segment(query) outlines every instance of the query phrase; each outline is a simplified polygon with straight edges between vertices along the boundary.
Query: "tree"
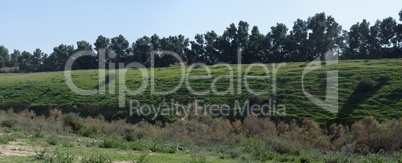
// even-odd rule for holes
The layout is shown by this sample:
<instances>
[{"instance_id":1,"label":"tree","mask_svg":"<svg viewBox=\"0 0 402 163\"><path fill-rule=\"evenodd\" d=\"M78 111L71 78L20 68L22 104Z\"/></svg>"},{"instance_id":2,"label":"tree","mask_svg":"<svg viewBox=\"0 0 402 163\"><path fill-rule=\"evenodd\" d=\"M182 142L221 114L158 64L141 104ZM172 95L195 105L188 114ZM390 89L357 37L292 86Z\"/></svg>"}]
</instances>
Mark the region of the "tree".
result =
<instances>
[{"instance_id":1,"label":"tree","mask_svg":"<svg viewBox=\"0 0 402 163\"><path fill-rule=\"evenodd\" d=\"M293 61L304 61L308 60L308 46L307 48L308 42L308 30L306 21L299 19L297 19L294 23L292 30L289 35L289 40L288 45L287 47L290 54L290 60Z\"/></svg>"},{"instance_id":2,"label":"tree","mask_svg":"<svg viewBox=\"0 0 402 163\"><path fill-rule=\"evenodd\" d=\"M244 51L243 52L243 57L242 61L246 64L258 62L264 62L267 60L266 55L270 46L269 42L267 41L266 40L265 36L259 32L259 30L257 26L254 26L251 31L251 35L249 37L248 41L248 45Z\"/></svg>"},{"instance_id":3,"label":"tree","mask_svg":"<svg viewBox=\"0 0 402 163\"><path fill-rule=\"evenodd\" d=\"M44 59L45 55L40 49L36 49L33 53L32 60L32 71L41 71L43 67Z\"/></svg>"},{"instance_id":4,"label":"tree","mask_svg":"<svg viewBox=\"0 0 402 163\"><path fill-rule=\"evenodd\" d=\"M218 56L217 54L218 62L231 63L235 63L236 61L236 57L237 51L239 47L238 45L238 41L236 37L237 33L237 29L235 25L233 23L227 28L226 29L221 37L218 37L218 49L220 50L220 54Z\"/></svg>"},{"instance_id":5,"label":"tree","mask_svg":"<svg viewBox=\"0 0 402 163\"><path fill-rule=\"evenodd\" d=\"M285 24L279 23L275 26L271 27L271 32L268 33L268 36L272 39L272 43L271 52L268 59L268 62L275 62L273 63L283 62L288 59L288 56L286 56L287 52L287 50L285 47L288 39L287 34L288 29Z\"/></svg>"},{"instance_id":6,"label":"tree","mask_svg":"<svg viewBox=\"0 0 402 163\"><path fill-rule=\"evenodd\" d=\"M365 58L369 58L369 51L368 51L370 35L370 30L369 28L370 24L365 19L360 23L353 24L351 28L350 28L348 40L349 48L348 53L347 55L348 59Z\"/></svg>"},{"instance_id":7,"label":"tree","mask_svg":"<svg viewBox=\"0 0 402 163\"><path fill-rule=\"evenodd\" d=\"M10 59L8 49L3 46L0 46L0 68L3 67L5 67L9 65L9 61Z\"/></svg>"},{"instance_id":8,"label":"tree","mask_svg":"<svg viewBox=\"0 0 402 163\"><path fill-rule=\"evenodd\" d=\"M394 44L395 33L396 25L396 21L391 17L390 17L383 19L383 20L380 24L380 41L383 47L392 47L393 42Z\"/></svg>"},{"instance_id":9,"label":"tree","mask_svg":"<svg viewBox=\"0 0 402 163\"><path fill-rule=\"evenodd\" d=\"M219 45L219 38L217 34L213 31L210 31L205 34L204 33L205 45L205 54L206 64L215 64L220 62L221 61L219 56L222 50L220 46Z\"/></svg>"},{"instance_id":10,"label":"tree","mask_svg":"<svg viewBox=\"0 0 402 163\"><path fill-rule=\"evenodd\" d=\"M194 38L195 41L190 41L190 44L191 50L187 51L186 56L189 65L190 64L197 62L206 63L208 62L208 59L205 53L205 40L203 35L201 34L196 34Z\"/></svg>"},{"instance_id":11,"label":"tree","mask_svg":"<svg viewBox=\"0 0 402 163\"><path fill-rule=\"evenodd\" d=\"M21 53L20 51L15 49L13 52L14 53L11 53L10 63L9 66L14 67L18 67L19 65L19 58L21 57Z\"/></svg>"},{"instance_id":12,"label":"tree","mask_svg":"<svg viewBox=\"0 0 402 163\"><path fill-rule=\"evenodd\" d=\"M380 33L380 24L381 22L377 20L375 24L374 25L370 27L370 35L368 39L368 46L369 58L382 58L382 50L381 48L379 35Z\"/></svg>"},{"instance_id":13,"label":"tree","mask_svg":"<svg viewBox=\"0 0 402 163\"><path fill-rule=\"evenodd\" d=\"M144 37L137 39L132 45L133 59L131 60L136 61L145 65L148 59L148 57L152 48L151 45L151 38L144 36Z\"/></svg>"},{"instance_id":14,"label":"tree","mask_svg":"<svg viewBox=\"0 0 402 163\"><path fill-rule=\"evenodd\" d=\"M399 13L399 20L402 21L402 9Z\"/></svg>"},{"instance_id":15,"label":"tree","mask_svg":"<svg viewBox=\"0 0 402 163\"><path fill-rule=\"evenodd\" d=\"M92 46L89 42L82 40L83 41L78 41L77 44L77 49L78 51L85 50L92 50Z\"/></svg>"},{"instance_id":16,"label":"tree","mask_svg":"<svg viewBox=\"0 0 402 163\"><path fill-rule=\"evenodd\" d=\"M129 43L123 35L120 35L111 39L111 43L108 48L114 51L116 55L114 59L110 60L113 62L115 62L116 66L118 66L118 63L122 62L124 63L128 63L128 56L130 52L129 48L128 50L129 44Z\"/></svg>"},{"instance_id":17,"label":"tree","mask_svg":"<svg viewBox=\"0 0 402 163\"><path fill-rule=\"evenodd\" d=\"M105 48L109 47L110 43L110 42L109 38L107 38L101 35L99 35L96 40L94 44L95 46L95 50L105 49Z\"/></svg>"},{"instance_id":18,"label":"tree","mask_svg":"<svg viewBox=\"0 0 402 163\"><path fill-rule=\"evenodd\" d=\"M21 57L18 58L18 60L20 71L27 72L32 72L32 54L28 52L24 51L21 53Z\"/></svg>"},{"instance_id":19,"label":"tree","mask_svg":"<svg viewBox=\"0 0 402 163\"><path fill-rule=\"evenodd\" d=\"M108 48L110 44L110 42L109 38L107 38L101 35L99 35L96 40L94 44L95 45L95 49L97 53L97 58L99 59L102 52L106 54L103 54L105 58L104 60L98 60L96 61L100 64L97 65L105 65L110 62L109 55L108 57L109 52ZM100 66L99 68L101 68Z\"/></svg>"},{"instance_id":20,"label":"tree","mask_svg":"<svg viewBox=\"0 0 402 163\"><path fill-rule=\"evenodd\" d=\"M167 38L162 38L161 41L161 47L163 50L167 50L175 53L179 55L179 56L183 61L187 62L186 54L185 54L188 50L189 43L189 39L184 37L183 35L180 35L176 36L170 36ZM167 65L172 64L179 61L176 59L172 57L174 56L163 54L162 52L162 58L164 65L165 66L169 66Z\"/></svg>"},{"instance_id":21,"label":"tree","mask_svg":"<svg viewBox=\"0 0 402 163\"><path fill-rule=\"evenodd\" d=\"M324 56L325 53L338 47L342 40L340 39L340 35L342 30L341 26L336 22L334 18L330 16L326 16L325 13L319 13L312 17L308 18L307 25L308 29L312 31L309 33L308 40L309 40L308 47L309 47L308 58L310 60L312 60L318 57Z\"/></svg>"},{"instance_id":22,"label":"tree","mask_svg":"<svg viewBox=\"0 0 402 163\"><path fill-rule=\"evenodd\" d=\"M75 46L62 44L57 47L54 48L52 53L46 59L44 62L44 64L45 70L50 71L60 71L64 69L66 63L70 56L74 54L74 47Z\"/></svg>"},{"instance_id":23,"label":"tree","mask_svg":"<svg viewBox=\"0 0 402 163\"><path fill-rule=\"evenodd\" d=\"M86 55L79 58L74 62L73 69L93 69L97 67L97 57L87 56ZM92 45L89 43L85 41L78 41L77 44L77 48L75 51L75 53L83 51L92 51Z\"/></svg>"},{"instance_id":24,"label":"tree","mask_svg":"<svg viewBox=\"0 0 402 163\"><path fill-rule=\"evenodd\" d=\"M382 49L384 57L395 57L395 50L397 47L397 32L396 34L397 25L396 21L391 17L390 17L383 19L381 23L380 24L380 31L379 36Z\"/></svg>"}]
</instances>

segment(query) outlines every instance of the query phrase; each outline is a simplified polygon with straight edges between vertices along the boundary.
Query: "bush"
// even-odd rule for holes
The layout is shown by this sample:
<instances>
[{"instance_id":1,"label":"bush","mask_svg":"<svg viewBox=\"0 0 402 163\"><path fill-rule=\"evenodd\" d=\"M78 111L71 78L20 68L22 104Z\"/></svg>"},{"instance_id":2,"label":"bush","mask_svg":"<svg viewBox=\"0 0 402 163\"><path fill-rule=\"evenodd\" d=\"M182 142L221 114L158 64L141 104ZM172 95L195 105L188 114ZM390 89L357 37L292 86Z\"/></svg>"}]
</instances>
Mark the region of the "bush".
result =
<instances>
[{"instance_id":1,"label":"bush","mask_svg":"<svg viewBox=\"0 0 402 163\"><path fill-rule=\"evenodd\" d=\"M261 139L268 138L272 136L277 135L277 131L276 126L270 119L266 118L259 118L256 116L247 116L244 120L244 126L247 131L247 135L250 137L260 138Z\"/></svg>"},{"instance_id":2,"label":"bush","mask_svg":"<svg viewBox=\"0 0 402 163\"><path fill-rule=\"evenodd\" d=\"M50 155L46 149L42 149L44 150L36 151L35 150L35 154L33 157L38 160L43 160L43 162L54 163L70 163L74 162L75 158L75 157L67 152L61 152L57 149L52 153Z\"/></svg>"},{"instance_id":3,"label":"bush","mask_svg":"<svg viewBox=\"0 0 402 163\"><path fill-rule=\"evenodd\" d=\"M250 94L248 98L250 105L256 104L260 103L261 99L262 98L258 95L254 94Z\"/></svg>"},{"instance_id":4,"label":"bush","mask_svg":"<svg viewBox=\"0 0 402 163\"><path fill-rule=\"evenodd\" d=\"M7 136L2 135L1 137L0 135L0 144L6 144L10 141L14 141L15 139L16 138L6 135Z\"/></svg>"},{"instance_id":5,"label":"bush","mask_svg":"<svg viewBox=\"0 0 402 163\"><path fill-rule=\"evenodd\" d=\"M207 161L206 156L204 155L198 155L198 156L193 154L192 156L191 154L191 158L190 163L206 163Z\"/></svg>"},{"instance_id":6,"label":"bush","mask_svg":"<svg viewBox=\"0 0 402 163\"><path fill-rule=\"evenodd\" d=\"M382 75L379 79L379 83L384 84L391 78L387 75Z\"/></svg>"},{"instance_id":7,"label":"bush","mask_svg":"<svg viewBox=\"0 0 402 163\"><path fill-rule=\"evenodd\" d=\"M120 138L118 137L108 137L103 140L103 141L99 146L99 147L104 148L111 148L126 149L127 147L126 142Z\"/></svg>"},{"instance_id":8,"label":"bush","mask_svg":"<svg viewBox=\"0 0 402 163\"><path fill-rule=\"evenodd\" d=\"M83 130L85 127L84 123L81 117L80 117L76 114L72 113L68 113L70 114L63 115L63 122L65 126L67 126L71 127L73 131L77 133L78 132L81 130Z\"/></svg>"},{"instance_id":9,"label":"bush","mask_svg":"<svg viewBox=\"0 0 402 163\"><path fill-rule=\"evenodd\" d=\"M11 128L18 124L18 120L16 119L8 118L10 119L6 119L1 122L1 127L6 127Z\"/></svg>"},{"instance_id":10,"label":"bush","mask_svg":"<svg viewBox=\"0 0 402 163\"><path fill-rule=\"evenodd\" d=\"M108 156L100 154L92 154L91 156L87 157L88 156L83 156L81 162L84 163L112 163L112 161Z\"/></svg>"},{"instance_id":11,"label":"bush","mask_svg":"<svg viewBox=\"0 0 402 163\"><path fill-rule=\"evenodd\" d=\"M60 141L58 136L52 135L53 136L49 136L46 140L47 143L51 145L57 145Z\"/></svg>"},{"instance_id":12,"label":"bush","mask_svg":"<svg viewBox=\"0 0 402 163\"><path fill-rule=\"evenodd\" d=\"M374 81L369 78L362 78L364 79L360 80L356 88L356 92L365 92L370 91L374 89L376 85L375 81Z\"/></svg>"}]
</instances>

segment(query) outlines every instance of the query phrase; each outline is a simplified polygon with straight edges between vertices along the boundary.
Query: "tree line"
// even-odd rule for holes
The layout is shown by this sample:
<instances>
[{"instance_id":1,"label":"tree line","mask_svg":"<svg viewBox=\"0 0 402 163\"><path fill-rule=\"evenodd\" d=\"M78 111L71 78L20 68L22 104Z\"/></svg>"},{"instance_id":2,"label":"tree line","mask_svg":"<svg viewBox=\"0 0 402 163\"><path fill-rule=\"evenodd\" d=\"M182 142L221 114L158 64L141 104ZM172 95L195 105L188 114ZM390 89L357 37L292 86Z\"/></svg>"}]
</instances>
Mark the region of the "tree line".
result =
<instances>
[{"instance_id":1,"label":"tree line","mask_svg":"<svg viewBox=\"0 0 402 163\"><path fill-rule=\"evenodd\" d=\"M10 53L6 47L0 45L0 67L19 67L20 72L57 71L63 70L67 60L78 51L87 50L92 50L97 53L102 49L112 51L117 55L113 58L106 58L108 63L122 63L139 62L149 67L149 55L152 50L160 52L155 56L155 67L165 67L177 62L172 56L163 53L163 50L176 52L188 64L199 62L207 64L226 63L237 63L237 53L240 49L242 53L241 61L245 64L258 62L262 63L295 62L311 61L319 57L324 56L326 52L333 50L338 51L340 59L364 59L395 58L402 57L402 24L398 24L396 20L390 17L377 21L373 24L365 20L352 25L348 31L343 29L332 16L328 16L324 13L319 13L305 20L297 19L290 30L285 24L278 23L266 34L262 34L257 26L250 27L246 21L240 21L237 26L232 23L220 36L214 31L209 31L204 34L196 34L193 40L181 35L160 38L157 34L140 38L131 44L123 35L111 38L99 35L94 43L94 48L88 41L78 41L76 48L72 45L66 45L62 44L54 48L52 53L48 55L39 49L32 52L15 50ZM98 68L98 57L85 56L78 59L73 65L73 69L91 69ZM402 9L399 13L399 21L402 21Z\"/></svg>"}]
</instances>

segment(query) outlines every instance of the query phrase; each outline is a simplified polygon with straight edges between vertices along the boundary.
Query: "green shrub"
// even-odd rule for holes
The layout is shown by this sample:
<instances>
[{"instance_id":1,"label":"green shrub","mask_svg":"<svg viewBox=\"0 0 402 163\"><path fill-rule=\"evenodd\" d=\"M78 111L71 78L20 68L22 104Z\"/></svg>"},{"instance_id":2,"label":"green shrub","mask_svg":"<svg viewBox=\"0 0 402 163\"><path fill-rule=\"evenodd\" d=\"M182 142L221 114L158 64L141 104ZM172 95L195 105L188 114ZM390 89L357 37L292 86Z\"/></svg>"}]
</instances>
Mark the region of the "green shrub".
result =
<instances>
[{"instance_id":1,"label":"green shrub","mask_svg":"<svg viewBox=\"0 0 402 163\"><path fill-rule=\"evenodd\" d=\"M325 155L324 160L324 162L329 163L351 163L352 161L352 157L348 155L336 154L328 154L330 155Z\"/></svg>"},{"instance_id":2,"label":"green shrub","mask_svg":"<svg viewBox=\"0 0 402 163\"><path fill-rule=\"evenodd\" d=\"M59 137L55 135L50 135L52 136L49 136L46 140L47 143L51 145L56 145L60 142L60 138Z\"/></svg>"},{"instance_id":3,"label":"green shrub","mask_svg":"<svg viewBox=\"0 0 402 163\"><path fill-rule=\"evenodd\" d=\"M204 155L198 155L192 154L191 157L190 163L206 163L207 161L206 156Z\"/></svg>"},{"instance_id":4,"label":"green shrub","mask_svg":"<svg viewBox=\"0 0 402 163\"><path fill-rule=\"evenodd\" d=\"M1 127L6 127L11 128L18 124L18 120L13 118L9 118L4 120L1 122Z\"/></svg>"},{"instance_id":5,"label":"green shrub","mask_svg":"<svg viewBox=\"0 0 402 163\"><path fill-rule=\"evenodd\" d=\"M299 156L302 150L301 148L294 145L290 142L286 141L276 138L271 138L273 139L268 140L268 145L273 151L278 153L281 154L286 154L290 155Z\"/></svg>"},{"instance_id":6,"label":"green shrub","mask_svg":"<svg viewBox=\"0 0 402 163\"><path fill-rule=\"evenodd\" d=\"M46 148L45 149L37 151L35 151L34 159L39 160L41 160L46 163L70 163L74 162L75 158L75 157L67 152L60 152L57 148L53 153L49 154Z\"/></svg>"},{"instance_id":7,"label":"green shrub","mask_svg":"<svg viewBox=\"0 0 402 163\"><path fill-rule=\"evenodd\" d=\"M104 138L102 143L98 146L100 147L103 148L111 148L126 149L127 147L126 143L128 143L119 137L107 137L105 138Z\"/></svg>"},{"instance_id":8,"label":"green shrub","mask_svg":"<svg viewBox=\"0 0 402 163\"><path fill-rule=\"evenodd\" d=\"M77 133L81 130L82 130L86 127L82 119L78 115L73 113L68 113L70 114L63 115L63 119L62 119L65 126L67 126L71 127L73 131Z\"/></svg>"},{"instance_id":9,"label":"green shrub","mask_svg":"<svg viewBox=\"0 0 402 163\"><path fill-rule=\"evenodd\" d=\"M137 160L134 158L132 162L135 163L145 163L149 162L149 159L147 158L148 154L149 153L144 151L140 156L138 160Z\"/></svg>"},{"instance_id":10,"label":"green shrub","mask_svg":"<svg viewBox=\"0 0 402 163\"><path fill-rule=\"evenodd\" d=\"M374 81L369 78L362 78L364 79L360 80L356 88L356 91L359 92L365 92L370 91L374 89L376 85L375 81Z\"/></svg>"},{"instance_id":11,"label":"green shrub","mask_svg":"<svg viewBox=\"0 0 402 163\"><path fill-rule=\"evenodd\" d=\"M384 84L388 81L389 81L390 77L387 75L382 75L381 77L380 75L379 82L379 83Z\"/></svg>"},{"instance_id":12,"label":"green shrub","mask_svg":"<svg viewBox=\"0 0 402 163\"><path fill-rule=\"evenodd\" d=\"M101 154L92 154L91 156L87 157L88 156L83 156L81 162L84 163L112 163L112 161L107 155Z\"/></svg>"},{"instance_id":13,"label":"green shrub","mask_svg":"<svg viewBox=\"0 0 402 163\"><path fill-rule=\"evenodd\" d=\"M1 135L0 138L0 144L6 144L10 141L14 141L15 139L16 138L6 135Z\"/></svg>"},{"instance_id":14,"label":"green shrub","mask_svg":"<svg viewBox=\"0 0 402 163\"><path fill-rule=\"evenodd\" d=\"M384 163L386 162L380 154L369 154L361 161L364 163Z\"/></svg>"}]
</instances>

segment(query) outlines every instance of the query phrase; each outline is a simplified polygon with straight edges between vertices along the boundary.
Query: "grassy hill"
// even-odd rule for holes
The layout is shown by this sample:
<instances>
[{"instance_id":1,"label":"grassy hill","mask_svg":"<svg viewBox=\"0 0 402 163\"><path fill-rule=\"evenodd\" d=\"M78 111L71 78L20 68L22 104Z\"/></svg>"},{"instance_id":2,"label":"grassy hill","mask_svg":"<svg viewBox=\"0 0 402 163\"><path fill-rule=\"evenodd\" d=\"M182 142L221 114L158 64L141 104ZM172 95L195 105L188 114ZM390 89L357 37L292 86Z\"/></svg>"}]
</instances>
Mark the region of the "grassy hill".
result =
<instances>
[{"instance_id":1,"label":"grassy hill","mask_svg":"<svg viewBox=\"0 0 402 163\"><path fill-rule=\"evenodd\" d=\"M333 120L339 120L361 118L367 116L375 116L378 120L402 117L402 59L381 59L379 60L349 60L341 61L337 64L325 66L306 75L304 80L305 90L314 96L324 100L325 95L327 71L338 70L339 78L339 112L335 115L317 106L306 97L302 90L302 74L308 63L303 62L295 63L287 63L278 70L276 76L277 87L275 96L271 93L273 80L271 63L267 65L270 71L266 72L260 67L252 67L247 75L268 76L268 79L248 80L250 89L261 91L268 90L269 93L259 97L259 100L274 99L277 105L282 104L286 109L286 117L311 118L318 122L323 123ZM69 89L63 72L40 72L42 73L6 74L0 74L0 109L7 109L11 108L20 109L29 108L39 112L47 113L47 109L56 107L75 112L91 112L95 114L101 113L107 116L120 117L128 114L128 108L118 108L118 89L120 85L116 83L114 95L109 92L109 84L106 84L106 94L102 95L98 94L88 96L78 95ZM238 95L238 75L245 75L245 71L249 65L241 65L242 69L239 73L236 65L232 65L233 71L234 93L225 95L208 94L204 95L193 95L186 87L185 82L180 89L174 93L162 96L158 95L151 95L151 87L150 82L145 92L138 95L127 95L125 100L137 100L142 103L151 104L169 103L170 99L185 104L197 100L204 100L206 104L226 104L233 106L235 100L245 101L250 95L245 86L243 76L241 80L241 93ZM209 66L212 79L190 79L190 88L200 91L211 90L211 84L217 85L216 90L224 91L229 88L230 79L220 79L219 76L231 74L226 66ZM179 83L181 72L180 67L171 67L167 68L155 68L155 91L169 91ZM72 72L72 79L77 87L84 89L94 89L99 87L99 77L98 70L78 70ZM138 69L129 69L123 81L128 88L134 90L140 88L142 81L149 81L150 77L143 77ZM357 84L364 78L370 78L376 84L367 91L362 92L356 91ZM207 75L207 70L203 67L198 67L191 70L190 75ZM116 74L116 79L111 81L117 83L121 82L118 76L120 69L110 73ZM150 73L150 69L146 70Z\"/></svg>"}]
</instances>

